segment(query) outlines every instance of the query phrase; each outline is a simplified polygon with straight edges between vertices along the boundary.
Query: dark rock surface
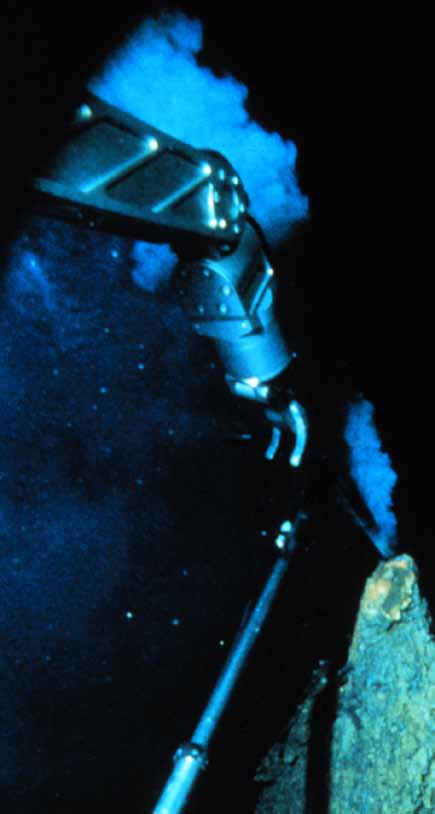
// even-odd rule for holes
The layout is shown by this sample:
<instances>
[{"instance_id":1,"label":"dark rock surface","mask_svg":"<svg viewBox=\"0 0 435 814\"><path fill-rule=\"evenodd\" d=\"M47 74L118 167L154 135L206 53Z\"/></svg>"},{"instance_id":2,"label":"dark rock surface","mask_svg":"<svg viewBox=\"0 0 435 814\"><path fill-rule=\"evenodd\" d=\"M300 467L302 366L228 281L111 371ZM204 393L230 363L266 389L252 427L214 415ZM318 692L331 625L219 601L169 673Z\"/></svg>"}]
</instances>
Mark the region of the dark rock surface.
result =
<instances>
[{"instance_id":1,"label":"dark rock surface","mask_svg":"<svg viewBox=\"0 0 435 814\"><path fill-rule=\"evenodd\" d=\"M319 666L305 697L290 721L285 742L273 746L257 773L256 779L268 784L261 795L255 814L312 814L327 810L329 814L392 814L429 814L434 811L435 799L435 646L430 634L427 606L419 591L416 565L411 557L404 555L381 563L366 583L345 667L339 672L340 686L328 685L325 665ZM319 731L315 715L324 715L325 706L331 709L331 690L336 699L335 717L329 730ZM315 754L326 756L324 764L312 765ZM318 707L323 695L323 711Z\"/></svg>"}]
</instances>

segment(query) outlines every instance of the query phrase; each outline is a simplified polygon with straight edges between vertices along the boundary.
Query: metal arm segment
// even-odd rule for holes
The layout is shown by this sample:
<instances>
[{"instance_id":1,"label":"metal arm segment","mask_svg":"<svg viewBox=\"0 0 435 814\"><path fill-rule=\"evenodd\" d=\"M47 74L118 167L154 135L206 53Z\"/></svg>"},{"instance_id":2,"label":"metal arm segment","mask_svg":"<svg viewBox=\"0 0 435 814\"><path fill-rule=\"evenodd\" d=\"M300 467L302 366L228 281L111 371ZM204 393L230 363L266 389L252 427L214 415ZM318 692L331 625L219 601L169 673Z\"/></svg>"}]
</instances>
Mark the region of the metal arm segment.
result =
<instances>
[{"instance_id":1,"label":"metal arm segment","mask_svg":"<svg viewBox=\"0 0 435 814\"><path fill-rule=\"evenodd\" d=\"M258 600L234 642L218 679L192 736L192 740L181 746L174 755L174 767L153 810L153 814L180 814L200 773L207 765L207 749L239 677L268 615L298 544L296 535L305 515L300 511L293 524L287 520L282 525L275 543L280 553L264 585Z\"/></svg>"},{"instance_id":2,"label":"metal arm segment","mask_svg":"<svg viewBox=\"0 0 435 814\"><path fill-rule=\"evenodd\" d=\"M258 226L247 213L248 198L238 174L224 156L214 151L196 149L89 94L71 124L63 147L42 175L33 184L39 206L45 212L144 240L171 243L181 260L175 283L194 331L214 339L225 369L228 385L235 395L256 400L271 408L276 400L270 384L287 368L292 359L275 316L276 285L264 238ZM299 451L290 457L291 466L298 466L305 446L306 423L294 420L286 402L284 428L293 431ZM281 436L273 418L274 436L265 457L273 458ZM302 417L300 406L293 402Z\"/></svg>"},{"instance_id":3,"label":"metal arm segment","mask_svg":"<svg viewBox=\"0 0 435 814\"><path fill-rule=\"evenodd\" d=\"M289 363L291 355L284 341L274 314L274 303L276 288L274 272L264 250L263 239L258 227L252 220L248 218L237 249L229 254L215 258L208 257L189 265L181 264L175 279L176 288L196 333L213 338L229 379L235 381L254 377L260 381L270 380L279 374Z\"/></svg>"},{"instance_id":4,"label":"metal arm segment","mask_svg":"<svg viewBox=\"0 0 435 814\"><path fill-rule=\"evenodd\" d=\"M33 184L38 196L38 203L47 211L70 220L86 221L89 225L127 233L140 239L173 243L194 237L203 250L204 241L210 246L226 244L231 248L236 245L243 230L248 199L237 173L223 156L213 151L195 149L92 95L88 95L70 126L64 146L44 172Z\"/></svg>"}]
</instances>

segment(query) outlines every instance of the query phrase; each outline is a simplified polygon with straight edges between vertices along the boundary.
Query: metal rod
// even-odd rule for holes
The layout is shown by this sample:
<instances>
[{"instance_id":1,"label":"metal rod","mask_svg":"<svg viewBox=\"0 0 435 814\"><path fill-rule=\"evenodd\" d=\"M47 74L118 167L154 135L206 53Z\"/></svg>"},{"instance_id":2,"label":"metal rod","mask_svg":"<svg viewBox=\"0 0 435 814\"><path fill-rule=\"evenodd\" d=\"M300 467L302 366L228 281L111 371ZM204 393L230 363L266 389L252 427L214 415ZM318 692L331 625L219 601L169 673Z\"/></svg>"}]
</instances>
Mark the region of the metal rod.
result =
<instances>
[{"instance_id":1,"label":"metal rod","mask_svg":"<svg viewBox=\"0 0 435 814\"><path fill-rule=\"evenodd\" d=\"M247 620L244 627L234 643L205 709L192 736L192 741L206 748L217 726L226 704L265 620L288 566L288 558L279 556L257 602Z\"/></svg>"},{"instance_id":2,"label":"metal rod","mask_svg":"<svg viewBox=\"0 0 435 814\"><path fill-rule=\"evenodd\" d=\"M231 694L236 682L267 616L288 567L290 554L295 551L294 526L287 520L286 534L290 542L278 557L255 605L235 640L219 677L193 734L191 741L181 746L174 755L174 768L167 781L160 797L153 810L153 814L179 814L187 799L200 771L207 766L207 747Z\"/></svg>"}]
</instances>

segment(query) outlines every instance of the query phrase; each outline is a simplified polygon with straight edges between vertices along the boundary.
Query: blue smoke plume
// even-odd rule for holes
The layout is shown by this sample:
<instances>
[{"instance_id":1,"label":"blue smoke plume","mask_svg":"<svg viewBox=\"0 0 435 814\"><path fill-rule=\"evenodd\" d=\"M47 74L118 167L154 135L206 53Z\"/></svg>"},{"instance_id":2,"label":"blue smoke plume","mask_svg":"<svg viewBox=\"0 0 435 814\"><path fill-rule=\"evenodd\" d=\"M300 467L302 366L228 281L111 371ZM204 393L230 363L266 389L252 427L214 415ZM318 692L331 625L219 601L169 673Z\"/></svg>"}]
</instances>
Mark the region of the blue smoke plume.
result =
<instances>
[{"instance_id":1,"label":"blue smoke plume","mask_svg":"<svg viewBox=\"0 0 435 814\"><path fill-rule=\"evenodd\" d=\"M284 139L277 133L268 132L250 117L246 109L249 89L231 76L217 77L210 69L199 66L197 58L203 47L202 24L179 13L164 14L158 19L146 19L119 51L112 56L99 75L90 81L90 88L97 96L160 129L199 148L214 149L224 154L238 170L251 198L251 211L264 230L269 241L273 246L288 237L294 224L308 215L308 200L298 187L295 171L297 151L293 142ZM172 268L176 258L169 258L167 249L162 251L161 269L154 263L154 272L145 279L138 269L135 275L138 282L142 280L148 289L159 287L160 273L165 281ZM136 244L134 256L139 265L148 260L147 244Z\"/></svg>"},{"instance_id":2,"label":"blue smoke plume","mask_svg":"<svg viewBox=\"0 0 435 814\"><path fill-rule=\"evenodd\" d=\"M30 215L24 229L9 251L0 298L0 513L2 521L0 556L0 626L3 636L0 658L0 717L4 724L0 733L0 786L28 791L46 779L53 753L52 736L32 721L32 707L43 694L44 718L47 701L81 686L106 686L112 679L112 667L127 635L132 637L131 610L140 621L140 635L150 652L165 650L173 658L173 640L163 634L171 618L166 596L185 604L185 618L196 618L196 590L173 589L178 566L172 497L168 498L168 472L178 464L178 445L188 449L213 433L203 399L208 384L192 373L189 332L179 309L124 283L129 271L141 288L153 292L165 283L176 261L169 247L131 241ZM272 241L282 239L307 212L307 201L298 188L294 173L296 154L294 145L264 130L246 114L247 89L231 77L220 79L196 62L202 43L201 24L178 15L144 23L91 84L94 93L194 145L221 150L238 168L252 197L253 211ZM144 585L132 597L125 595L136 545L140 546ZM77 760L73 745L65 746L62 732L62 760Z\"/></svg>"},{"instance_id":3,"label":"blue smoke plume","mask_svg":"<svg viewBox=\"0 0 435 814\"><path fill-rule=\"evenodd\" d=\"M381 443L373 420L374 412L373 404L366 400L361 400L349 406L344 436L349 448L349 459L351 475L357 486L375 521L377 528L373 530L359 518L359 521L383 557L393 555L396 546L397 522L392 507L392 493L398 477L392 468L389 455L381 449Z\"/></svg>"}]
</instances>

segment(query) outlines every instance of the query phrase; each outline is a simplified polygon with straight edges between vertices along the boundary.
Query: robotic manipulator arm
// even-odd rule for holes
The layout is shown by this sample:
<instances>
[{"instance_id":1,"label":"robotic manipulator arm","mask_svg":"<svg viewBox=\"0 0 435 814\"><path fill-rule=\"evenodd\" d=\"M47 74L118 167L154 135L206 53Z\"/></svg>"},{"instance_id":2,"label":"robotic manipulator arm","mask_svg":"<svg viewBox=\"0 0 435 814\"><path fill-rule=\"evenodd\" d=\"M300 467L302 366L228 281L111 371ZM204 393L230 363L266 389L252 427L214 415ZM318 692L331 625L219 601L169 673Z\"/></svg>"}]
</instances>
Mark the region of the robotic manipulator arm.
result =
<instances>
[{"instance_id":1,"label":"robotic manipulator arm","mask_svg":"<svg viewBox=\"0 0 435 814\"><path fill-rule=\"evenodd\" d=\"M234 395L259 403L271 427L271 439L264 457L274 459L283 438L291 438L290 466L300 466L307 440L307 423L304 411L285 382L294 355L288 349L275 315L276 283L265 240L260 229L248 212L248 198L239 175L222 155L213 151L196 149L88 94L67 131L64 144L51 163L33 183L38 207L48 214L148 241L170 243L180 259L175 275L174 284L194 331L214 340L226 372L226 381Z\"/></svg>"}]
</instances>

